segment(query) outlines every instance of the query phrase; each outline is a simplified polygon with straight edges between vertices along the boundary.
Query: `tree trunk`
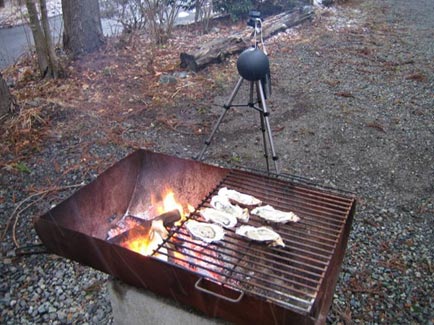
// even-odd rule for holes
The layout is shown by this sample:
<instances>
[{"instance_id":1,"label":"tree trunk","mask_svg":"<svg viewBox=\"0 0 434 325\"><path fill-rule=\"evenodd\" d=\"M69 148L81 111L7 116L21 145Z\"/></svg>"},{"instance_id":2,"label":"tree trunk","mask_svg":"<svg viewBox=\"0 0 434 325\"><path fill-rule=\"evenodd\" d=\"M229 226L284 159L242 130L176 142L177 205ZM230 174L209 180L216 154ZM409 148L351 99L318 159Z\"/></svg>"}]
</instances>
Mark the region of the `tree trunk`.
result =
<instances>
[{"instance_id":1,"label":"tree trunk","mask_svg":"<svg viewBox=\"0 0 434 325\"><path fill-rule=\"evenodd\" d=\"M39 68L42 78L44 78L48 71L49 63L48 57L48 53L45 42L43 30L42 30L38 16L38 12L37 12L35 3L31 0L26 0L26 5L29 16L31 31L32 29L32 34L34 39Z\"/></svg>"},{"instance_id":2,"label":"tree trunk","mask_svg":"<svg viewBox=\"0 0 434 325\"><path fill-rule=\"evenodd\" d=\"M1 72L0 74L0 121L2 121L4 116L8 113L12 112L14 107L14 103L13 98L5 81L3 78Z\"/></svg>"},{"instance_id":3,"label":"tree trunk","mask_svg":"<svg viewBox=\"0 0 434 325\"><path fill-rule=\"evenodd\" d=\"M196 23L199 22L200 18L200 14L202 9L202 0L196 0L195 3L195 18L194 22Z\"/></svg>"},{"instance_id":4,"label":"tree trunk","mask_svg":"<svg viewBox=\"0 0 434 325\"><path fill-rule=\"evenodd\" d=\"M31 29L35 44L35 45L40 73L42 78L48 77L49 78L57 78L59 75L59 67L57 57L56 57L51 39L51 34L49 26L46 5L46 0L39 0L41 11L41 20L39 17L34 0L26 0L26 6L28 11Z\"/></svg>"},{"instance_id":5,"label":"tree trunk","mask_svg":"<svg viewBox=\"0 0 434 325\"><path fill-rule=\"evenodd\" d=\"M204 44L199 48L191 53L186 53L184 52L180 54L181 66L183 68L187 68L193 71L197 71L202 69L211 64L222 62L224 58L242 51L252 42L252 28L249 28L241 33L236 33L225 38L220 38L214 39ZM263 39L266 39L277 33L299 24L306 20L311 18L313 14L311 11L305 12L298 10L294 11L288 12L270 18L264 21L263 26Z\"/></svg>"},{"instance_id":6,"label":"tree trunk","mask_svg":"<svg viewBox=\"0 0 434 325\"><path fill-rule=\"evenodd\" d=\"M198 71L213 63L221 63L226 57L240 52L248 47L248 42L238 35L234 35L224 38L217 38L205 44L192 54L189 54L184 52L180 54L181 63L181 67L194 71Z\"/></svg>"},{"instance_id":7,"label":"tree trunk","mask_svg":"<svg viewBox=\"0 0 434 325\"><path fill-rule=\"evenodd\" d=\"M5 4L4 0L0 0L0 8L4 8Z\"/></svg>"},{"instance_id":8,"label":"tree trunk","mask_svg":"<svg viewBox=\"0 0 434 325\"><path fill-rule=\"evenodd\" d=\"M91 52L99 48L103 43L103 35L100 14L100 10L98 0L62 0L62 6L64 25L63 44L65 50L70 52L75 57L81 54Z\"/></svg>"},{"instance_id":9,"label":"tree trunk","mask_svg":"<svg viewBox=\"0 0 434 325\"><path fill-rule=\"evenodd\" d=\"M41 22L45 37L45 42L46 48L48 55L49 67L48 76L56 78L60 77L59 76L59 71L60 67L58 61L57 56L55 52L52 40L47 11L46 0L40 0L41 16Z\"/></svg>"}]
</instances>

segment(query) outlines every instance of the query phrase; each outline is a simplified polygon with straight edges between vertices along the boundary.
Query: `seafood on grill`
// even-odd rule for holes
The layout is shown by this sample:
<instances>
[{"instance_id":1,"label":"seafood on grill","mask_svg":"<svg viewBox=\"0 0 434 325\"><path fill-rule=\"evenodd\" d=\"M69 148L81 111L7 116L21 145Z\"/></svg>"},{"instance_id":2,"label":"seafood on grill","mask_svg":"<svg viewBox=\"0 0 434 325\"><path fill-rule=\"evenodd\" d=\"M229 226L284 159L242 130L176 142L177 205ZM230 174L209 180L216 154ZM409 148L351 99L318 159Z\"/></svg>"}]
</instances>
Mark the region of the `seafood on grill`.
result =
<instances>
[{"instance_id":1,"label":"seafood on grill","mask_svg":"<svg viewBox=\"0 0 434 325\"><path fill-rule=\"evenodd\" d=\"M255 227L247 225L243 225L236 229L236 234L247 238L254 241L265 242L270 242L272 246L277 246L286 247L280 235L269 227L262 226L260 227Z\"/></svg>"},{"instance_id":2,"label":"seafood on grill","mask_svg":"<svg viewBox=\"0 0 434 325\"><path fill-rule=\"evenodd\" d=\"M213 208L220 211L223 211L234 216L239 220L246 223L249 219L249 212L247 208L241 208L240 206L231 204L228 198L228 197L220 195L217 195L213 196L210 203Z\"/></svg>"},{"instance_id":3,"label":"seafood on grill","mask_svg":"<svg viewBox=\"0 0 434 325\"><path fill-rule=\"evenodd\" d=\"M237 223L237 218L231 214L218 210L211 208L205 208L199 211L199 212L202 217L207 221L215 223L221 225L222 227L229 228L234 228Z\"/></svg>"},{"instance_id":4,"label":"seafood on grill","mask_svg":"<svg viewBox=\"0 0 434 325\"><path fill-rule=\"evenodd\" d=\"M208 243L219 241L223 239L225 233L222 227L216 224L207 223L203 222L199 222L195 220L189 220L185 222L185 225L190 234L194 239L198 239Z\"/></svg>"},{"instance_id":5,"label":"seafood on grill","mask_svg":"<svg viewBox=\"0 0 434 325\"><path fill-rule=\"evenodd\" d=\"M218 195L227 197L231 202L234 202L242 206L248 207L252 207L261 205L262 201L250 195L238 192L238 191L230 189L224 187L219 190Z\"/></svg>"},{"instance_id":6,"label":"seafood on grill","mask_svg":"<svg viewBox=\"0 0 434 325\"><path fill-rule=\"evenodd\" d=\"M278 210L269 205L264 205L266 206L261 206L254 209L250 212L254 215L256 215L265 220L268 221L276 223L286 223L289 221L293 222L297 222L301 219L297 215L292 212L286 212Z\"/></svg>"}]
</instances>

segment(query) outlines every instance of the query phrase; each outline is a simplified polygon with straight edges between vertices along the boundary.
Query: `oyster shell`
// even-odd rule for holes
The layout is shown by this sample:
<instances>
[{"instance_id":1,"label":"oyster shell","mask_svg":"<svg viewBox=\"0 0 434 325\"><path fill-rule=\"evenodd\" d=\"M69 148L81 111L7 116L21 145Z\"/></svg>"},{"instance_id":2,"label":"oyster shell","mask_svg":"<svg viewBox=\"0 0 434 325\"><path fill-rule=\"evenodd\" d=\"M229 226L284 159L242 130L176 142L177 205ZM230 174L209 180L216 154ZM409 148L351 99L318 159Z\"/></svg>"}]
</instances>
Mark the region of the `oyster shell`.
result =
<instances>
[{"instance_id":1,"label":"oyster shell","mask_svg":"<svg viewBox=\"0 0 434 325\"><path fill-rule=\"evenodd\" d=\"M207 243L211 243L213 242L222 240L225 232L221 226L214 224L199 222L195 220L189 220L184 223L191 236L196 239L199 239Z\"/></svg>"},{"instance_id":2,"label":"oyster shell","mask_svg":"<svg viewBox=\"0 0 434 325\"><path fill-rule=\"evenodd\" d=\"M247 225L243 225L236 229L236 234L240 235L255 241L267 242L271 242L271 246L277 246L286 247L281 237L278 233L271 229L267 227L261 226L263 227L255 227Z\"/></svg>"},{"instance_id":3,"label":"oyster shell","mask_svg":"<svg viewBox=\"0 0 434 325\"><path fill-rule=\"evenodd\" d=\"M301 219L297 215L292 212L286 212L278 210L269 205L264 206L258 207L252 210L251 213L260 217L261 218L271 222L280 223L285 223L289 221L293 222L297 222Z\"/></svg>"},{"instance_id":4,"label":"oyster shell","mask_svg":"<svg viewBox=\"0 0 434 325\"><path fill-rule=\"evenodd\" d=\"M231 204L227 196L217 195L213 196L210 203L213 208L217 210L225 212L234 216L238 219L243 222L248 222L249 218L249 213L248 209L244 208L244 209L237 205L235 205Z\"/></svg>"},{"instance_id":5,"label":"oyster shell","mask_svg":"<svg viewBox=\"0 0 434 325\"><path fill-rule=\"evenodd\" d=\"M231 214L218 210L211 208L207 208L200 210L200 214L206 221L210 221L217 224L221 225L222 227L229 228L233 228L237 223L237 218Z\"/></svg>"},{"instance_id":6,"label":"oyster shell","mask_svg":"<svg viewBox=\"0 0 434 325\"><path fill-rule=\"evenodd\" d=\"M262 204L262 201L250 195L238 192L238 191L230 189L224 187L219 190L218 195L221 196L225 196L231 201L233 201L243 206L254 207L252 206L257 206Z\"/></svg>"}]
</instances>

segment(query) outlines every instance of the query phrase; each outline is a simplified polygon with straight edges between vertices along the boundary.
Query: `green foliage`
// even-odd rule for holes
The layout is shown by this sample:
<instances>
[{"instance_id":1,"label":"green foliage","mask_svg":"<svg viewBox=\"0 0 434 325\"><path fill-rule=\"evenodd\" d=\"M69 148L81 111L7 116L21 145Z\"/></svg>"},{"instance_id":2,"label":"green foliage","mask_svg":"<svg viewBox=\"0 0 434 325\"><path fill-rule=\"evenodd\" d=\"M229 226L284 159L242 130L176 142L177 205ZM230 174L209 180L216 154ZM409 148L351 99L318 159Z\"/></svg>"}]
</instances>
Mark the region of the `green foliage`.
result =
<instances>
[{"instance_id":1,"label":"green foliage","mask_svg":"<svg viewBox=\"0 0 434 325\"><path fill-rule=\"evenodd\" d=\"M259 10L263 16L268 16L294 8L296 5L311 2L308 0L213 0L214 9L219 12L225 14L229 14L233 20L246 19L250 10Z\"/></svg>"},{"instance_id":2,"label":"green foliage","mask_svg":"<svg viewBox=\"0 0 434 325\"><path fill-rule=\"evenodd\" d=\"M253 9L257 1L253 0L214 0L213 3L214 9L219 12L230 15L233 20L237 20L241 18L244 18L248 16L249 11Z\"/></svg>"},{"instance_id":3,"label":"green foliage","mask_svg":"<svg viewBox=\"0 0 434 325\"><path fill-rule=\"evenodd\" d=\"M110 67L109 66L105 66L107 67L104 67L102 71L103 75L110 77L112 76L112 71Z\"/></svg>"},{"instance_id":4,"label":"green foliage","mask_svg":"<svg viewBox=\"0 0 434 325\"><path fill-rule=\"evenodd\" d=\"M31 170L27 167L25 163L21 162L19 162L14 165L15 169L22 173L26 173L30 174L31 172Z\"/></svg>"}]
</instances>

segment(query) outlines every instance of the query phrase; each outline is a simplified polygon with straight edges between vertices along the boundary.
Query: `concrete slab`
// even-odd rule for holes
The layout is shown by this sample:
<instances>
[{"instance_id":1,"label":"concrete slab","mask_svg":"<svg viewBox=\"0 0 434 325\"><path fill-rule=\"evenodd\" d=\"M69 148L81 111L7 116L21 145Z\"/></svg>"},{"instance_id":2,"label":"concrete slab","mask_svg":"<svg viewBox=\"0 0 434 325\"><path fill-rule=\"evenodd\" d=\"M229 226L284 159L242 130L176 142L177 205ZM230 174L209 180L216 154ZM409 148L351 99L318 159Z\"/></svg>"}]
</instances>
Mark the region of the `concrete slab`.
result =
<instances>
[{"instance_id":1,"label":"concrete slab","mask_svg":"<svg viewBox=\"0 0 434 325\"><path fill-rule=\"evenodd\" d=\"M152 292L130 286L117 279L110 279L108 283L109 294L113 312L113 320L115 325L142 325L147 324L170 325L178 324L199 325L203 324L212 325L229 324L221 320L211 319L205 316L198 314L187 307L176 302L156 295Z\"/></svg>"}]
</instances>

